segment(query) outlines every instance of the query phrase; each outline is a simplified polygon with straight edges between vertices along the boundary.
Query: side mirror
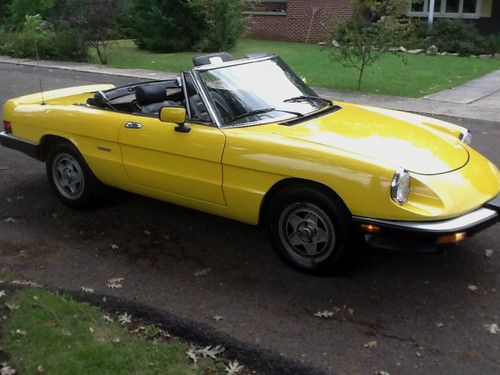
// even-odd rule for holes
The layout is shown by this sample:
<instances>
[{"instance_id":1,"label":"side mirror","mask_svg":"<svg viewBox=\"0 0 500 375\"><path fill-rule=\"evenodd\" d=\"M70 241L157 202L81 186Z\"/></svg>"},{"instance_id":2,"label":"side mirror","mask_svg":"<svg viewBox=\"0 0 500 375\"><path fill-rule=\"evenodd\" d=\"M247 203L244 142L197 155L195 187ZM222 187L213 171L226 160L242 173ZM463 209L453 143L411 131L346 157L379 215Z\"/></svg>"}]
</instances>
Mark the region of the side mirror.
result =
<instances>
[{"instance_id":1,"label":"side mirror","mask_svg":"<svg viewBox=\"0 0 500 375\"><path fill-rule=\"evenodd\" d=\"M160 111L159 117L160 121L170 123L174 123L178 125L175 128L176 131L184 133L188 133L191 129L185 125L186 119L186 109L183 107L163 107Z\"/></svg>"}]
</instances>

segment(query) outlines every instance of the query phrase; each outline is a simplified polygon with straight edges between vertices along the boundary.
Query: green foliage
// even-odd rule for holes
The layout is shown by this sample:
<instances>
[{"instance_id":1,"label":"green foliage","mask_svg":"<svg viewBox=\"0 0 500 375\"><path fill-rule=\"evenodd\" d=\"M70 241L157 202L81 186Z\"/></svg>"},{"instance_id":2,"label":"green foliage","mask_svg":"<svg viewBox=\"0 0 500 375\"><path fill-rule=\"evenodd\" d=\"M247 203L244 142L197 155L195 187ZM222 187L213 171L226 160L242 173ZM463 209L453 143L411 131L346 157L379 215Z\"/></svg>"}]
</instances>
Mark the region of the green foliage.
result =
<instances>
[{"instance_id":1,"label":"green foliage","mask_svg":"<svg viewBox=\"0 0 500 375\"><path fill-rule=\"evenodd\" d=\"M392 16L405 13L408 8L409 0L353 0L353 7L356 13L361 16L370 21L376 21L380 20L383 16Z\"/></svg>"},{"instance_id":2,"label":"green foliage","mask_svg":"<svg viewBox=\"0 0 500 375\"><path fill-rule=\"evenodd\" d=\"M484 44L485 52L491 54L500 53L500 33L495 35L490 35L485 38Z\"/></svg>"},{"instance_id":3,"label":"green foliage","mask_svg":"<svg viewBox=\"0 0 500 375\"><path fill-rule=\"evenodd\" d=\"M54 8L56 0L12 0L10 7L11 19L11 23L18 26L23 24L26 16L31 16L40 15L43 19Z\"/></svg>"},{"instance_id":4,"label":"green foliage","mask_svg":"<svg viewBox=\"0 0 500 375\"><path fill-rule=\"evenodd\" d=\"M125 33L135 40L139 48L157 52L174 52L192 50L214 51L232 48L244 30L244 22L241 16L241 12L243 8L242 0L172 0L168 1L158 0L134 0L133 6L127 16L121 18L121 23L124 27Z\"/></svg>"},{"instance_id":5,"label":"green foliage","mask_svg":"<svg viewBox=\"0 0 500 375\"><path fill-rule=\"evenodd\" d=\"M241 14L243 10L243 2L240 0L204 0L207 16L207 29L201 41L198 46L199 49L205 51L215 51L228 50L234 47L238 39L245 29L245 24Z\"/></svg>"},{"instance_id":6,"label":"green foliage","mask_svg":"<svg viewBox=\"0 0 500 375\"><path fill-rule=\"evenodd\" d=\"M79 303L67 297L57 295L39 289L19 291L9 302L18 305L18 309L12 310L8 319L2 326L2 336L3 350L9 354L9 362L20 374L40 374L39 365L46 374L171 374L222 373L214 370L213 360L206 368L193 369L185 353L188 347L186 343L176 340L155 342L140 335L133 335L127 332L125 328L116 323L111 323L103 318L104 312L86 303Z\"/></svg>"},{"instance_id":7,"label":"green foliage","mask_svg":"<svg viewBox=\"0 0 500 375\"><path fill-rule=\"evenodd\" d=\"M11 6L4 8L9 10L8 17L11 26L0 31L1 51L19 57L24 57L54 59L81 61L87 60L89 45L97 48L99 53L102 57L101 62L106 63L106 44L112 37L115 25L115 21L124 0L82 0L12 0Z\"/></svg>"},{"instance_id":8,"label":"green foliage","mask_svg":"<svg viewBox=\"0 0 500 375\"><path fill-rule=\"evenodd\" d=\"M417 34L421 41L421 45L424 49L431 45L435 45L439 51L443 51L457 53L464 55L478 54L486 52L485 43L485 38L481 36L473 24L467 23L460 19L437 19L434 23L431 29L426 22L422 22L417 30Z\"/></svg>"},{"instance_id":9,"label":"green foliage","mask_svg":"<svg viewBox=\"0 0 500 375\"><path fill-rule=\"evenodd\" d=\"M400 45L405 33L405 24L401 23L396 17L390 16L384 16L375 22L360 18L356 18L346 21L335 28L332 32L332 36L334 40L332 48L330 48L331 58L337 61L342 61L345 67L353 68L359 71L357 89L360 90L363 76L366 68L371 65L384 54L389 52L391 47Z\"/></svg>"},{"instance_id":10,"label":"green foliage","mask_svg":"<svg viewBox=\"0 0 500 375\"><path fill-rule=\"evenodd\" d=\"M87 47L86 42L80 30L75 28L67 28L56 32L47 22L43 21L40 15L25 16L25 21L21 30L16 32L6 33L1 33L2 37L0 39L4 41L0 47L0 52L18 57L27 58L56 59L78 61L85 61L87 58Z\"/></svg>"},{"instance_id":11,"label":"green foliage","mask_svg":"<svg viewBox=\"0 0 500 375\"><path fill-rule=\"evenodd\" d=\"M172 0L168 1L160 0L134 0L134 4L129 15L125 20L128 34L135 40L139 48L159 52L173 52L192 49L194 45L200 41L206 28L206 12L203 6L202 0Z\"/></svg>"}]
</instances>

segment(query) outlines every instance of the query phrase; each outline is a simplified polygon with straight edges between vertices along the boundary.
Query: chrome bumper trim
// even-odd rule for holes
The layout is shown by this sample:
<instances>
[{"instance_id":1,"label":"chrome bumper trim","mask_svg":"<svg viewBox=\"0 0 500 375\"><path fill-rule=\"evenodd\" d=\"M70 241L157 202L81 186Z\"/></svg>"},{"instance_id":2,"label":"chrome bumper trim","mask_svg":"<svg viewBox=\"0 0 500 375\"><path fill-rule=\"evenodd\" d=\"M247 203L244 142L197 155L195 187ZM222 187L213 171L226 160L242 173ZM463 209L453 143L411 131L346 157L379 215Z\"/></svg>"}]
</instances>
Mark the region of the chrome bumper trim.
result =
<instances>
[{"instance_id":1,"label":"chrome bumper trim","mask_svg":"<svg viewBox=\"0 0 500 375\"><path fill-rule=\"evenodd\" d=\"M458 232L473 228L492 220L499 217L499 213L495 210L483 207L476 210L458 217L445 220L435 221L423 221L419 222L415 221L400 221L384 220L360 217L352 217L355 221L369 224L373 224L388 228L414 232L434 233L438 234L443 233L447 233Z\"/></svg>"}]
</instances>

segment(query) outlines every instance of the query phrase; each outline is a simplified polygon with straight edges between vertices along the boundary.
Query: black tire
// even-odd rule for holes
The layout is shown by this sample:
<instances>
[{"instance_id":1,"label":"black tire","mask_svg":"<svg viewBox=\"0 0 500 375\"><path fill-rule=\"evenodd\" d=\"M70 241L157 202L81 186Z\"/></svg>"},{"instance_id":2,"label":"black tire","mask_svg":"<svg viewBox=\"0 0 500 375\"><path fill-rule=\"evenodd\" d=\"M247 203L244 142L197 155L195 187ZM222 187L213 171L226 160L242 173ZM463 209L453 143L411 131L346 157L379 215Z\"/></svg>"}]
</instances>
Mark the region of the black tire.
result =
<instances>
[{"instance_id":1,"label":"black tire","mask_svg":"<svg viewBox=\"0 0 500 375\"><path fill-rule=\"evenodd\" d=\"M77 149L74 145L68 142L62 142L54 145L49 151L46 160L46 171L49 183L58 197L64 204L73 208L82 209L92 207L101 195L103 185L94 175Z\"/></svg>"},{"instance_id":2,"label":"black tire","mask_svg":"<svg viewBox=\"0 0 500 375\"><path fill-rule=\"evenodd\" d=\"M307 273L322 275L343 271L349 264L349 253L357 243L350 214L341 201L334 194L319 186L300 185L289 187L277 194L269 206L267 218L267 230L274 249L283 260L294 268Z\"/></svg>"}]
</instances>

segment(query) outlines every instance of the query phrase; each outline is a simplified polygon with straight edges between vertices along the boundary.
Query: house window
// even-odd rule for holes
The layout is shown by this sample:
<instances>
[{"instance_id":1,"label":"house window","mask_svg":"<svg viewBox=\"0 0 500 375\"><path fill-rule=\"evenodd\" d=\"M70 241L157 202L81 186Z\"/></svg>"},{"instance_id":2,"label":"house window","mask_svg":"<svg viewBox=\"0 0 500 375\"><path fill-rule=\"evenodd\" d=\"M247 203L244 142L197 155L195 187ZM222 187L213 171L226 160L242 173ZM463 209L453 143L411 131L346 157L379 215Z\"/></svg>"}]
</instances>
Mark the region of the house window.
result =
<instances>
[{"instance_id":1,"label":"house window","mask_svg":"<svg viewBox=\"0 0 500 375\"><path fill-rule=\"evenodd\" d=\"M434 17L451 18L480 18L480 10L481 0L435 0ZM412 0L408 14L409 16L424 17L428 16L429 12L429 6L430 0Z\"/></svg>"},{"instance_id":2,"label":"house window","mask_svg":"<svg viewBox=\"0 0 500 375\"><path fill-rule=\"evenodd\" d=\"M286 15L287 11L287 4L288 0L244 0L244 10L243 14L260 15Z\"/></svg>"}]
</instances>

